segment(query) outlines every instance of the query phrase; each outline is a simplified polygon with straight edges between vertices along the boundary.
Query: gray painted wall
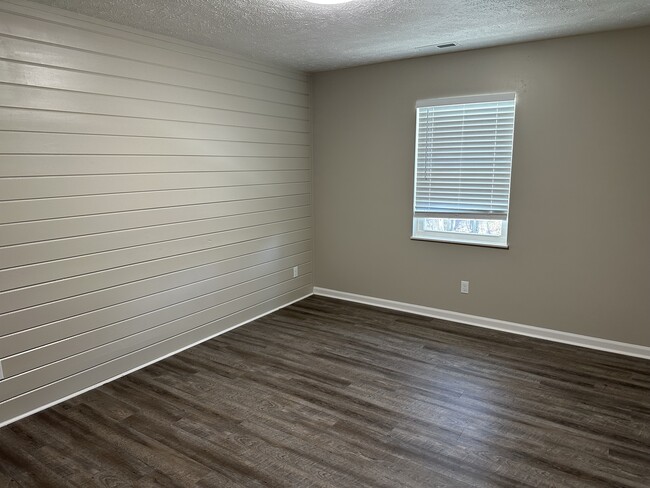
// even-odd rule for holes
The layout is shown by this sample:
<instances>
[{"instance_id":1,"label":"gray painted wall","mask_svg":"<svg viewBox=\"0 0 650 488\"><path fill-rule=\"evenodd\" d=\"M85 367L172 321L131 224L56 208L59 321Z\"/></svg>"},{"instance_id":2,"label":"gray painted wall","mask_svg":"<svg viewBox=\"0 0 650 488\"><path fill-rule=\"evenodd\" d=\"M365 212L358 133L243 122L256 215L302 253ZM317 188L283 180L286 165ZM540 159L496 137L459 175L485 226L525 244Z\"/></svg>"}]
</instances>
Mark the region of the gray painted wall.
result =
<instances>
[{"instance_id":1,"label":"gray painted wall","mask_svg":"<svg viewBox=\"0 0 650 488\"><path fill-rule=\"evenodd\" d=\"M650 346L650 228L648 214L650 207L650 153L647 149L650 125L650 27L401 61L317 74L314 79L314 190L315 194L316 286L630 343ZM518 97L511 203L509 250L410 240L416 99L503 92L516 90ZM470 280L470 295L460 295L460 280Z\"/></svg>"},{"instance_id":2,"label":"gray painted wall","mask_svg":"<svg viewBox=\"0 0 650 488\"><path fill-rule=\"evenodd\" d=\"M0 164L0 360L5 377L0 382L0 423L137 367L311 293L311 134L309 81L305 75L259 64L190 44L82 18L73 14L20 1L0 3ZM298 266L300 276L293 278L293 266Z\"/></svg>"}]
</instances>

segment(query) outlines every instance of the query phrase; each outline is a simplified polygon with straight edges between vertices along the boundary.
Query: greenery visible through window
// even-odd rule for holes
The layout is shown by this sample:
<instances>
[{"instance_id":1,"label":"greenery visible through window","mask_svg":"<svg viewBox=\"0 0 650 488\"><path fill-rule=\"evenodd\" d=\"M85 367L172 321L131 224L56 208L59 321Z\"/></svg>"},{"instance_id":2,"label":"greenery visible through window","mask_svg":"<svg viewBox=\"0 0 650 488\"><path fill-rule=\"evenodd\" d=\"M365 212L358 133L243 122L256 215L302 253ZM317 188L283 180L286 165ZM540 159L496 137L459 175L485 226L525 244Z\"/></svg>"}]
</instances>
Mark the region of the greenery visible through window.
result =
<instances>
[{"instance_id":1,"label":"greenery visible through window","mask_svg":"<svg viewBox=\"0 0 650 488\"><path fill-rule=\"evenodd\" d=\"M472 244L507 247L507 237L514 127L515 94L492 95L419 101L417 105L417 126L414 195L413 238Z\"/></svg>"}]
</instances>

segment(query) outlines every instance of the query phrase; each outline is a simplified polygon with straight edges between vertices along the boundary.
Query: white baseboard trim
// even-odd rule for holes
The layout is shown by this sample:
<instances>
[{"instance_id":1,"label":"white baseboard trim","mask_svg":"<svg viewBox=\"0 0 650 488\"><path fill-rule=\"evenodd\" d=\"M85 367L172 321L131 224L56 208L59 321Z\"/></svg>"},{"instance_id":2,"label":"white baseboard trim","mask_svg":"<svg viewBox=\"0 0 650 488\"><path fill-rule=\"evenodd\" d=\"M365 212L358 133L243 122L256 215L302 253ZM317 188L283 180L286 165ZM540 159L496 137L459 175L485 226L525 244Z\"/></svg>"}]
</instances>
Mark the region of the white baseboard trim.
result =
<instances>
[{"instance_id":1,"label":"white baseboard trim","mask_svg":"<svg viewBox=\"0 0 650 488\"><path fill-rule=\"evenodd\" d=\"M593 349L646 359L650 359L650 347L614 341L549 329L467 314L378 298L323 288L314 287L314 294L359 303L441 319L485 328L498 330L531 337Z\"/></svg>"},{"instance_id":2,"label":"white baseboard trim","mask_svg":"<svg viewBox=\"0 0 650 488\"><path fill-rule=\"evenodd\" d=\"M0 428L27 417L87 392L144 368L202 343L225 333L254 321L313 295L313 293L309 293L304 296L277 307L271 310L224 330L210 336L206 338L183 347L175 351L164 355L158 358L138 366L130 370L88 387L57 400L20 415L16 417L0 423Z\"/></svg>"}]
</instances>

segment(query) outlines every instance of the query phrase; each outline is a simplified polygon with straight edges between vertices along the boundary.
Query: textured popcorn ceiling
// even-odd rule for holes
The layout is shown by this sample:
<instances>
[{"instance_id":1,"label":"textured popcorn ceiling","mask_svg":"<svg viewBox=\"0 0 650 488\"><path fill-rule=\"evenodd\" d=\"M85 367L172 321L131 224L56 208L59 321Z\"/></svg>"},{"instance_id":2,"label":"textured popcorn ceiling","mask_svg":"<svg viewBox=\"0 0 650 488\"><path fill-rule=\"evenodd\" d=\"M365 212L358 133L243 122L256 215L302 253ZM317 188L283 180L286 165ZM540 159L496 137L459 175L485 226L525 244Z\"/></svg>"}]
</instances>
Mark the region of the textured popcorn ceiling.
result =
<instances>
[{"instance_id":1,"label":"textured popcorn ceiling","mask_svg":"<svg viewBox=\"0 0 650 488\"><path fill-rule=\"evenodd\" d=\"M205 45L236 52L263 61L271 62L307 71L319 71L389 60L445 52L431 46L451 41L459 44L458 50L650 24L650 0L354 0L347 4L319 5L299 0L37 0L42 3L113 22Z\"/></svg>"}]
</instances>

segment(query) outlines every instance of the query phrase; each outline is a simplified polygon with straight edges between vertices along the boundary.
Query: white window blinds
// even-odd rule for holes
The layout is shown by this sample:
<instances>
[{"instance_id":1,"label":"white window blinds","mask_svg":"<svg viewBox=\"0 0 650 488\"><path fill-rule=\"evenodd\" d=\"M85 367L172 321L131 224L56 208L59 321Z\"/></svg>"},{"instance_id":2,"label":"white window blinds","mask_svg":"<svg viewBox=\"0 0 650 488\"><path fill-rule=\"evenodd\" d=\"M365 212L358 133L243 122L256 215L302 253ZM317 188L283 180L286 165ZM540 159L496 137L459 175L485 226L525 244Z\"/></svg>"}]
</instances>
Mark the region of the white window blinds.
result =
<instances>
[{"instance_id":1,"label":"white window blinds","mask_svg":"<svg viewBox=\"0 0 650 488\"><path fill-rule=\"evenodd\" d=\"M507 220L509 201L515 110L515 93L505 94L419 101L417 105L417 126L414 213L414 218L449 218Z\"/></svg>"}]
</instances>

